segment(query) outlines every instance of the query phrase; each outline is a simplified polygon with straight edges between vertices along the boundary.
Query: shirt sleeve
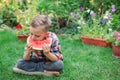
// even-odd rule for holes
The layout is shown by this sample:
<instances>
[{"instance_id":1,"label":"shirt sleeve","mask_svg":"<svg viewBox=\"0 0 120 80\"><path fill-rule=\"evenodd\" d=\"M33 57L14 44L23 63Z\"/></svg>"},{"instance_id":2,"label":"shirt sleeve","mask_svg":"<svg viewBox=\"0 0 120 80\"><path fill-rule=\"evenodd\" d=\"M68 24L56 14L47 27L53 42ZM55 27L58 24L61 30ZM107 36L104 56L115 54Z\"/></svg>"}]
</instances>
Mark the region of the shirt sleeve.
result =
<instances>
[{"instance_id":1,"label":"shirt sleeve","mask_svg":"<svg viewBox=\"0 0 120 80\"><path fill-rule=\"evenodd\" d=\"M54 34L52 36L52 43L51 48L51 52L56 55L59 59L63 60L63 58L62 54L60 50L61 46L57 36Z\"/></svg>"}]
</instances>

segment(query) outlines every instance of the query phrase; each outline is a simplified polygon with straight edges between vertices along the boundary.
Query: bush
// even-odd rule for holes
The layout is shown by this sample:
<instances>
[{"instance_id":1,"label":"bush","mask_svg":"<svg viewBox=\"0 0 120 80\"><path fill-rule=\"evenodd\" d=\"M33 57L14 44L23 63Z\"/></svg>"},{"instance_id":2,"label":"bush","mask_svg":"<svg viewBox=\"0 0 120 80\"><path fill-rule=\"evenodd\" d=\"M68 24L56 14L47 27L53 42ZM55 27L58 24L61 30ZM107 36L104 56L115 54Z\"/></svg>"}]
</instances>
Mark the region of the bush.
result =
<instances>
[{"instance_id":1,"label":"bush","mask_svg":"<svg viewBox=\"0 0 120 80\"><path fill-rule=\"evenodd\" d=\"M52 14L53 15L52 19L53 25L51 26L52 30L55 30L53 31L58 32L59 29L65 28L68 29L66 28L71 28L72 30L71 24L70 26L71 22L71 21L69 17L70 17L70 12L71 12L79 8L80 5L87 6L91 5L90 4L89 1L79 0L61 0L57 1L53 0L47 1L49 0L41 0L43 1L38 1L38 6L37 10L42 14L48 14L46 15ZM70 31L68 30L67 30L68 32ZM72 23L73 25L73 22Z\"/></svg>"},{"instance_id":2,"label":"bush","mask_svg":"<svg viewBox=\"0 0 120 80\"><path fill-rule=\"evenodd\" d=\"M0 15L1 13L0 18L0 25L3 24L5 24L10 27L14 27L17 23L16 19L17 19L15 15L14 17L14 13L15 11L13 7L13 2L12 1L8 3L6 2L1 2L2 5L4 5L0 7Z\"/></svg>"}]
</instances>

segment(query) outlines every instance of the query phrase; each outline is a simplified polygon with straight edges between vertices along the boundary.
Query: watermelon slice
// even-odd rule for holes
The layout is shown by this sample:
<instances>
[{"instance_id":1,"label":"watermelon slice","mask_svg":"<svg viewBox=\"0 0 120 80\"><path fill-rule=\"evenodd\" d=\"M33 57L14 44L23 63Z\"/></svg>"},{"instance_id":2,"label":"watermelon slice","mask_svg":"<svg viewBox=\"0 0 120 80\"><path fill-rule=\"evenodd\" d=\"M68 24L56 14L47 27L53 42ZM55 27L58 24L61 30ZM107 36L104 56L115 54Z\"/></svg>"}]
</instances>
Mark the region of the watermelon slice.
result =
<instances>
[{"instance_id":1,"label":"watermelon slice","mask_svg":"<svg viewBox=\"0 0 120 80\"><path fill-rule=\"evenodd\" d=\"M42 50L42 46L43 44L47 44L47 45L51 46L52 40L51 38L47 38L47 39L40 41L42 40L33 40L31 36L29 36L27 40L27 44L31 44L32 48L35 50Z\"/></svg>"}]
</instances>

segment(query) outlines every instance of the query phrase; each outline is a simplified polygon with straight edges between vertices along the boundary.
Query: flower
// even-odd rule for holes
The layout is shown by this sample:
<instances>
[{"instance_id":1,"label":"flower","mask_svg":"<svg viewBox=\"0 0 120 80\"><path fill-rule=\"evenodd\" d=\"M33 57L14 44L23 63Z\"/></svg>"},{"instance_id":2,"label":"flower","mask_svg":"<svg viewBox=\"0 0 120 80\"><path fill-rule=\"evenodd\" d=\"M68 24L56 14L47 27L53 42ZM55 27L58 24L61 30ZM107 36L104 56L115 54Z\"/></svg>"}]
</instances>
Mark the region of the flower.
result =
<instances>
[{"instance_id":1,"label":"flower","mask_svg":"<svg viewBox=\"0 0 120 80\"><path fill-rule=\"evenodd\" d=\"M110 31L110 33L106 35L106 38L107 42L111 42L112 44L116 46L120 46L120 32L119 32L115 30L116 31Z\"/></svg>"},{"instance_id":2,"label":"flower","mask_svg":"<svg viewBox=\"0 0 120 80\"><path fill-rule=\"evenodd\" d=\"M76 14L72 12L69 14L74 18L76 18Z\"/></svg>"},{"instance_id":3,"label":"flower","mask_svg":"<svg viewBox=\"0 0 120 80\"><path fill-rule=\"evenodd\" d=\"M20 24L19 24L15 26L17 30L18 29L22 29L22 25Z\"/></svg>"},{"instance_id":4,"label":"flower","mask_svg":"<svg viewBox=\"0 0 120 80\"><path fill-rule=\"evenodd\" d=\"M15 33L17 34L15 35L28 35L29 33L29 27L25 26L22 27L21 23L20 25L19 23L16 27Z\"/></svg>"},{"instance_id":5,"label":"flower","mask_svg":"<svg viewBox=\"0 0 120 80\"><path fill-rule=\"evenodd\" d=\"M116 31L114 31L114 35L115 39L114 38L113 44L117 45L115 46L120 46L120 32Z\"/></svg>"},{"instance_id":6,"label":"flower","mask_svg":"<svg viewBox=\"0 0 120 80\"><path fill-rule=\"evenodd\" d=\"M95 14L94 11L90 11L90 15L94 17L96 16L96 12Z\"/></svg>"},{"instance_id":7,"label":"flower","mask_svg":"<svg viewBox=\"0 0 120 80\"><path fill-rule=\"evenodd\" d=\"M110 12L114 13L116 11L115 6L116 5L112 5L112 11Z\"/></svg>"},{"instance_id":8,"label":"flower","mask_svg":"<svg viewBox=\"0 0 120 80\"><path fill-rule=\"evenodd\" d=\"M106 22L103 18L100 22L100 24L105 24Z\"/></svg>"},{"instance_id":9,"label":"flower","mask_svg":"<svg viewBox=\"0 0 120 80\"><path fill-rule=\"evenodd\" d=\"M80 11L83 11L84 8L81 6L80 7Z\"/></svg>"},{"instance_id":10,"label":"flower","mask_svg":"<svg viewBox=\"0 0 120 80\"><path fill-rule=\"evenodd\" d=\"M114 34L116 36L118 36L119 32L117 31L115 31Z\"/></svg>"},{"instance_id":11,"label":"flower","mask_svg":"<svg viewBox=\"0 0 120 80\"><path fill-rule=\"evenodd\" d=\"M118 28L113 28L115 23L115 21L119 20L115 17L117 16L114 17L115 13L114 14L115 10L116 12L115 5L113 5L112 4L111 9L106 10L105 13L99 14L99 12L95 12L94 10L87 8L81 7L75 12L73 13L77 16L75 21L73 22L76 22L78 26L77 28L79 33L80 33L80 35L89 37L94 38L101 38L106 39L106 35L114 31L111 30L115 29L114 30Z\"/></svg>"}]
</instances>

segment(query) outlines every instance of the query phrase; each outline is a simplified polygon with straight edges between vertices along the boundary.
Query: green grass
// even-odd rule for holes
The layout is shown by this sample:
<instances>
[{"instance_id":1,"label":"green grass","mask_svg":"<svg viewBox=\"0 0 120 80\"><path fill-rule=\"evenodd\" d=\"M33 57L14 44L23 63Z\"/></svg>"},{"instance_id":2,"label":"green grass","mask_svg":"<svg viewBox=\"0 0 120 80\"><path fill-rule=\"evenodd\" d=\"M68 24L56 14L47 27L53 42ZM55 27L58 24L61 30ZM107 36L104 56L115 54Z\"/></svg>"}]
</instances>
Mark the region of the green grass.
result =
<instances>
[{"instance_id":1,"label":"green grass","mask_svg":"<svg viewBox=\"0 0 120 80\"><path fill-rule=\"evenodd\" d=\"M18 59L22 57L25 43L25 41L18 41L16 35L11 32L5 31L1 31L0 34L0 80L120 80L120 59L117 59L112 56L112 50L111 48L99 47L88 45L82 44L80 40L79 39L75 39L73 40L63 37L59 37L61 42L61 48L64 58L64 69L62 74L58 77L54 77L36 76L31 76L19 74L14 73L12 70L13 67Z\"/></svg>"}]
</instances>

